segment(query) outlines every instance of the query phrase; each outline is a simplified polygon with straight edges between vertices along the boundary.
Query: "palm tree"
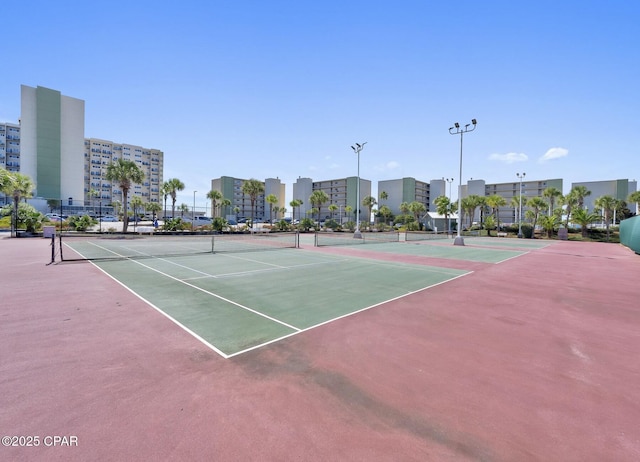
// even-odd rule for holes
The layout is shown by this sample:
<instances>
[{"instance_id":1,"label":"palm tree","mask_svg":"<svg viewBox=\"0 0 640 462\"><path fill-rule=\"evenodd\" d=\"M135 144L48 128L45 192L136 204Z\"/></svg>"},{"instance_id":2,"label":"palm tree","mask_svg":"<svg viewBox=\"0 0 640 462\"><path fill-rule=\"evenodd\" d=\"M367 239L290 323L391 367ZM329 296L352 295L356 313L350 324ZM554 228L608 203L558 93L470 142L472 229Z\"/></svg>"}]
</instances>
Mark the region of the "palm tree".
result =
<instances>
[{"instance_id":1,"label":"palm tree","mask_svg":"<svg viewBox=\"0 0 640 462\"><path fill-rule=\"evenodd\" d=\"M11 185L13 180L12 181L11 173L7 171L4 167L0 167L0 190L1 192L5 193L9 190L7 188Z\"/></svg>"},{"instance_id":2,"label":"palm tree","mask_svg":"<svg viewBox=\"0 0 640 462\"><path fill-rule=\"evenodd\" d=\"M328 201L329 197L325 191L321 190L316 190L312 192L310 198L309 196L309 201L312 206L317 209L318 223L320 223L321 209L322 205Z\"/></svg>"},{"instance_id":3,"label":"palm tree","mask_svg":"<svg viewBox=\"0 0 640 462\"><path fill-rule=\"evenodd\" d=\"M142 198L139 196L135 196L130 200L130 204L132 208L133 212L134 225L134 229L135 231L135 226L138 220L137 219L137 212L138 208L142 206L143 204Z\"/></svg>"},{"instance_id":4,"label":"palm tree","mask_svg":"<svg viewBox=\"0 0 640 462\"><path fill-rule=\"evenodd\" d=\"M479 206L484 205L484 197L476 195L470 195L463 198L462 201L462 208L465 213L469 216L469 227L471 227L473 223L473 219L475 215L475 211Z\"/></svg>"},{"instance_id":5,"label":"palm tree","mask_svg":"<svg viewBox=\"0 0 640 462\"><path fill-rule=\"evenodd\" d=\"M132 184L140 184L144 178L144 173L137 164L133 161L122 159L117 159L117 160L107 165L107 169L105 177L108 181L119 183L118 184L122 192L124 212L123 217L123 232L127 233L128 223L128 194Z\"/></svg>"},{"instance_id":6,"label":"palm tree","mask_svg":"<svg viewBox=\"0 0 640 462\"><path fill-rule=\"evenodd\" d=\"M627 200L630 202L634 202L636 205L636 213L638 213L638 209L640 208L640 191L635 191L629 195Z\"/></svg>"},{"instance_id":7,"label":"palm tree","mask_svg":"<svg viewBox=\"0 0 640 462\"><path fill-rule=\"evenodd\" d=\"M223 193L217 190L211 190L207 193L206 197L211 200L211 215L214 219L217 215L217 202L223 199Z\"/></svg>"},{"instance_id":8,"label":"palm tree","mask_svg":"<svg viewBox=\"0 0 640 462\"><path fill-rule=\"evenodd\" d=\"M554 208L555 200L557 198L562 198L562 192L554 187L547 187L543 192L543 197L547 198L549 202L549 206L548 215L551 216L553 212Z\"/></svg>"},{"instance_id":9,"label":"palm tree","mask_svg":"<svg viewBox=\"0 0 640 462\"><path fill-rule=\"evenodd\" d=\"M120 211L120 207L123 205L119 202L121 201L114 200L116 201L112 201L111 205L114 209L114 211L116 218L119 218Z\"/></svg>"},{"instance_id":10,"label":"palm tree","mask_svg":"<svg viewBox=\"0 0 640 462\"><path fill-rule=\"evenodd\" d=\"M579 208L583 208L584 204L584 198L591 195L591 191L590 191L584 186L578 185L580 186L575 186L571 189L571 193L574 194L577 199L578 205Z\"/></svg>"},{"instance_id":11,"label":"palm tree","mask_svg":"<svg viewBox=\"0 0 640 462\"><path fill-rule=\"evenodd\" d=\"M383 190L379 195L380 200L382 201L386 201L388 198L388 194L387 192Z\"/></svg>"},{"instance_id":12,"label":"palm tree","mask_svg":"<svg viewBox=\"0 0 640 462\"><path fill-rule=\"evenodd\" d=\"M226 213L222 214L222 210L227 211L227 207L229 207L232 205L232 201L230 199L224 198L220 201L219 209L220 207L221 215L223 215L224 216L222 217L226 219Z\"/></svg>"},{"instance_id":13,"label":"palm tree","mask_svg":"<svg viewBox=\"0 0 640 462\"><path fill-rule=\"evenodd\" d=\"M372 210L373 208L377 203L376 199L372 196L366 196L362 201L362 205L366 207L368 207L369 211L367 223L368 223L368 227L370 230L371 222Z\"/></svg>"},{"instance_id":14,"label":"palm tree","mask_svg":"<svg viewBox=\"0 0 640 462\"><path fill-rule=\"evenodd\" d=\"M260 194L264 193L264 184L256 179L250 179L243 182L241 189L244 194L249 196L251 205L251 225L253 226L255 215L255 207L257 199Z\"/></svg>"},{"instance_id":15,"label":"palm tree","mask_svg":"<svg viewBox=\"0 0 640 462\"><path fill-rule=\"evenodd\" d=\"M564 204L566 217L565 222L565 228L568 228L570 220L572 213L578 206L578 198L573 189L569 193L562 198L562 203Z\"/></svg>"},{"instance_id":16,"label":"palm tree","mask_svg":"<svg viewBox=\"0 0 640 462\"><path fill-rule=\"evenodd\" d=\"M162 186L160 190L160 192L164 199L163 218L166 219L167 203L167 199L170 194L170 187L169 182L165 181Z\"/></svg>"},{"instance_id":17,"label":"palm tree","mask_svg":"<svg viewBox=\"0 0 640 462\"><path fill-rule=\"evenodd\" d=\"M295 221L295 208L298 207L298 213L300 216L300 207L303 203L303 201L299 199L293 199L289 204L292 208L292 221Z\"/></svg>"},{"instance_id":18,"label":"palm tree","mask_svg":"<svg viewBox=\"0 0 640 462\"><path fill-rule=\"evenodd\" d=\"M514 217L517 218L516 222L522 222L522 217L519 216L519 215L521 211L520 206L525 207L525 206L527 202L527 198L523 196L519 195L511 198L510 204L510 207L514 208ZM520 201L522 201L521 205Z\"/></svg>"},{"instance_id":19,"label":"palm tree","mask_svg":"<svg viewBox=\"0 0 640 462\"><path fill-rule=\"evenodd\" d=\"M185 189L185 184L180 180L176 178L171 178L165 182L166 190L172 199L172 218L176 217L175 216L175 206L177 198L177 192Z\"/></svg>"},{"instance_id":20,"label":"palm tree","mask_svg":"<svg viewBox=\"0 0 640 462\"><path fill-rule=\"evenodd\" d=\"M532 219L533 225L532 238L535 234L535 230L540 213L545 207L546 209L547 204L545 200L539 197L534 197L527 200L527 205L531 210L527 211L527 213Z\"/></svg>"},{"instance_id":21,"label":"palm tree","mask_svg":"<svg viewBox=\"0 0 640 462\"><path fill-rule=\"evenodd\" d=\"M14 232L17 232L18 219L18 208L20 200L24 198L25 200L31 196L35 185L29 176L16 172L9 172L3 169L5 171L0 173L0 189L8 196L13 196L13 228Z\"/></svg>"},{"instance_id":22,"label":"palm tree","mask_svg":"<svg viewBox=\"0 0 640 462\"><path fill-rule=\"evenodd\" d=\"M335 204L330 204L328 207L328 209L331 213L331 218L334 219L335 212L339 210L339 207Z\"/></svg>"},{"instance_id":23,"label":"palm tree","mask_svg":"<svg viewBox=\"0 0 640 462\"><path fill-rule=\"evenodd\" d=\"M447 232L450 232L450 227L449 216L452 210L452 204L450 200L446 195L443 195L438 197L433 201L436 206L436 212L441 215L444 215L445 219L447 223Z\"/></svg>"},{"instance_id":24,"label":"palm tree","mask_svg":"<svg viewBox=\"0 0 640 462\"><path fill-rule=\"evenodd\" d=\"M596 213L590 212L582 208L577 208L573 213L573 217L571 221L581 226L581 234L583 238L587 238L588 226L591 224L600 219L600 215Z\"/></svg>"},{"instance_id":25,"label":"palm tree","mask_svg":"<svg viewBox=\"0 0 640 462\"><path fill-rule=\"evenodd\" d=\"M608 195L605 195L597 198L594 204L596 208L602 209L606 227L607 241L609 241L610 235L610 224L614 211L620 207L620 201L613 197Z\"/></svg>"},{"instance_id":26,"label":"palm tree","mask_svg":"<svg viewBox=\"0 0 640 462\"><path fill-rule=\"evenodd\" d=\"M495 217L496 223L497 228L499 233L500 229L499 208L500 207L506 206L507 203L505 198L497 194L495 194L485 198L486 205L492 209L493 216Z\"/></svg>"},{"instance_id":27,"label":"palm tree","mask_svg":"<svg viewBox=\"0 0 640 462\"><path fill-rule=\"evenodd\" d=\"M162 207L159 203L155 202L148 202L144 204L144 206L145 210L152 213L152 219L155 224L156 216L157 218L157 213L161 211Z\"/></svg>"},{"instance_id":28,"label":"palm tree","mask_svg":"<svg viewBox=\"0 0 640 462\"><path fill-rule=\"evenodd\" d=\"M383 205L379 207L379 214L382 215L385 224L388 224L389 220L389 218L392 214L391 208L386 205Z\"/></svg>"},{"instance_id":29,"label":"palm tree","mask_svg":"<svg viewBox=\"0 0 640 462\"><path fill-rule=\"evenodd\" d=\"M399 207L400 211L404 214L408 214L409 212L409 203L405 202L402 202Z\"/></svg>"},{"instance_id":30,"label":"palm tree","mask_svg":"<svg viewBox=\"0 0 640 462\"><path fill-rule=\"evenodd\" d=\"M423 203L416 201L414 201L409 204L409 211L413 214L416 224L417 222L420 229L421 231L422 229L422 224L420 221L420 215L426 212L426 207Z\"/></svg>"},{"instance_id":31,"label":"palm tree","mask_svg":"<svg viewBox=\"0 0 640 462\"><path fill-rule=\"evenodd\" d=\"M353 211L353 207L349 206L351 205L346 205L348 206L345 206L345 215L346 213L347 217L351 217L350 216ZM350 219L349 221L351 221Z\"/></svg>"},{"instance_id":32,"label":"palm tree","mask_svg":"<svg viewBox=\"0 0 640 462\"><path fill-rule=\"evenodd\" d=\"M542 227L547 233L548 238L552 238L554 229L560 224L560 217L556 214L551 214L553 215L541 216L539 220Z\"/></svg>"},{"instance_id":33,"label":"palm tree","mask_svg":"<svg viewBox=\"0 0 640 462\"><path fill-rule=\"evenodd\" d=\"M265 198L265 202L269 203L270 215L270 223L273 224L273 210L274 206L278 203L278 199L276 195L274 194L270 194Z\"/></svg>"},{"instance_id":34,"label":"palm tree","mask_svg":"<svg viewBox=\"0 0 640 462\"><path fill-rule=\"evenodd\" d=\"M189 211L189 206L185 203L183 203L179 205L179 210L181 214L181 218L184 218L184 214L187 213L188 215Z\"/></svg>"}]
</instances>

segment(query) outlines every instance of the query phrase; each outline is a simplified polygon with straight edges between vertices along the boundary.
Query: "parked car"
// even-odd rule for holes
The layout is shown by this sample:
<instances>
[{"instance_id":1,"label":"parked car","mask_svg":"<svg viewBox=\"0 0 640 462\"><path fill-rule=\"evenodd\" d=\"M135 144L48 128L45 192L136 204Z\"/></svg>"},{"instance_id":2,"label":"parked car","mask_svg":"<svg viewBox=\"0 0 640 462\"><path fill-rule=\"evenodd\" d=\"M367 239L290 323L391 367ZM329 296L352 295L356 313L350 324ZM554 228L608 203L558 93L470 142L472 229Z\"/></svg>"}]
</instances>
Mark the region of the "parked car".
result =
<instances>
[{"instance_id":1,"label":"parked car","mask_svg":"<svg viewBox=\"0 0 640 462\"><path fill-rule=\"evenodd\" d=\"M58 222L63 221L63 219L60 215L53 213L49 213L45 214L45 216L48 220L54 222Z\"/></svg>"},{"instance_id":2,"label":"parked car","mask_svg":"<svg viewBox=\"0 0 640 462\"><path fill-rule=\"evenodd\" d=\"M107 216L103 216L100 220L103 222L115 222L119 221L116 217L109 215L105 215Z\"/></svg>"},{"instance_id":3,"label":"parked car","mask_svg":"<svg viewBox=\"0 0 640 462\"><path fill-rule=\"evenodd\" d=\"M209 225L212 224L212 219L208 217L204 216L197 216L193 218L193 224L197 226Z\"/></svg>"}]
</instances>

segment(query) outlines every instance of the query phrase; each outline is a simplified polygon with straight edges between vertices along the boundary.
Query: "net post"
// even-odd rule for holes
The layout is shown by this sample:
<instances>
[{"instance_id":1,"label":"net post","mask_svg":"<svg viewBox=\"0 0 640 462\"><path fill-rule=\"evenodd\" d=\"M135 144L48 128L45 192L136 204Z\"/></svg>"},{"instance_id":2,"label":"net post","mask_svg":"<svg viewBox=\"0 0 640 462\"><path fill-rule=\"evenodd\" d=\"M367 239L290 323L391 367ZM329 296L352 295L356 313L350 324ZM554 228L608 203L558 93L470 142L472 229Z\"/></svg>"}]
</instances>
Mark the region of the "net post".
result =
<instances>
[{"instance_id":1,"label":"net post","mask_svg":"<svg viewBox=\"0 0 640 462\"><path fill-rule=\"evenodd\" d=\"M53 233L51 237L51 259L49 264L53 264L55 261L55 233Z\"/></svg>"},{"instance_id":2,"label":"net post","mask_svg":"<svg viewBox=\"0 0 640 462\"><path fill-rule=\"evenodd\" d=\"M60 233L59 236L59 242L60 260L63 261L64 261L63 250L62 237L62 233Z\"/></svg>"}]
</instances>

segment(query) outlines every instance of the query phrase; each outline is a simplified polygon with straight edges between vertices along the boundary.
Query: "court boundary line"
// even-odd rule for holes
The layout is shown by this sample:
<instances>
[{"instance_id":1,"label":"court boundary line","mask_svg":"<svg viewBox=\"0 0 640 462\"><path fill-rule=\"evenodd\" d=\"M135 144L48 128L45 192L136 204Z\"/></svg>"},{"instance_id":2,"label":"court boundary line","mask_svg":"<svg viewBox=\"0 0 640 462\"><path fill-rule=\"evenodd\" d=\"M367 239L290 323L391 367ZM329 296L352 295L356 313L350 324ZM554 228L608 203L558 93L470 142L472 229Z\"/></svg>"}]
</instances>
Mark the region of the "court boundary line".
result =
<instances>
[{"instance_id":1,"label":"court boundary line","mask_svg":"<svg viewBox=\"0 0 640 462\"><path fill-rule=\"evenodd\" d=\"M135 259L129 258L123 256L124 260L140 265L154 272L156 272L168 278L207 294L233 305L262 317L296 331L301 329L293 326L250 308L202 288L156 269L150 267ZM97 266L95 262L89 261L91 263L95 266ZM116 252L111 251L115 254L121 256ZM78 254L82 255L81 253L76 251ZM102 270L99 266L98 268ZM119 282L117 279L113 278Z\"/></svg>"},{"instance_id":2,"label":"court boundary line","mask_svg":"<svg viewBox=\"0 0 640 462\"><path fill-rule=\"evenodd\" d=\"M298 328L253 309L201 288L156 269L150 267L135 259L123 257L124 261L130 261L161 275L219 299L286 327L291 328L293 332L233 353L227 354L173 317L139 294L92 261L88 261L99 270L135 296L149 305L168 319L218 354L225 360L283 340L299 334L377 307L452 281L473 273L472 270L437 283L426 286L354 311L332 318L305 328ZM349 258L336 258L337 261L350 261ZM428 271L436 271L436 267L429 267ZM394 262L376 262L382 264ZM167 260L163 258L154 258L160 260ZM82 255L79 251L72 249L79 254ZM305 264L305 266L314 264ZM408 266L416 266L410 264Z\"/></svg>"},{"instance_id":3,"label":"court boundary line","mask_svg":"<svg viewBox=\"0 0 640 462\"><path fill-rule=\"evenodd\" d=\"M167 313L123 283L93 262L90 262L101 272L138 298L146 303L154 309L186 332L221 356L225 359L229 359L229 355L225 353L195 332L190 329Z\"/></svg>"},{"instance_id":4,"label":"court boundary line","mask_svg":"<svg viewBox=\"0 0 640 462\"><path fill-rule=\"evenodd\" d=\"M285 339L320 327L327 324L370 310L377 307L406 297L449 282L471 274L475 271L469 271L464 273L443 281L394 297L360 309L349 313L344 314L303 329L297 332L293 332L284 336L279 337L263 343L228 355L227 359L237 356Z\"/></svg>"}]
</instances>

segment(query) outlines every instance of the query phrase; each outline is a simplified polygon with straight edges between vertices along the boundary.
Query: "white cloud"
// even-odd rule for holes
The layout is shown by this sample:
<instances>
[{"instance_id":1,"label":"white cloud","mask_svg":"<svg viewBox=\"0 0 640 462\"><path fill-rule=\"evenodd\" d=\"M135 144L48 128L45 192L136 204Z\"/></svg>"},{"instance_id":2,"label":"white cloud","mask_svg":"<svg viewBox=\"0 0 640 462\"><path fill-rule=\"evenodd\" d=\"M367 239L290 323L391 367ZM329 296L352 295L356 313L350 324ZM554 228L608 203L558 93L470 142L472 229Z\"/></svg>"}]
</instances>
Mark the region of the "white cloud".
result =
<instances>
[{"instance_id":1,"label":"white cloud","mask_svg":"<svg viewBox=\"0 0 640 462\"><path fill-rule=\"evenodd\" d=\"M540 164L547 161L550 160L564 157L568 155L568 150L560 147L555 147L550 149L539 159Z\"/></svg>"},{"instance_id":2,"label":"white cloud","mask_svg":"<svg viewBox=\"0 0 640 462\"><path fill-rule=\"evenodd\" d=\"M489 156L489 160L499 161L507 164L511 164L517 162L523 162L528 160L528 156L523 153L512 153L500 154L494 153Z\"/></svg>"},{"instance_id":3,"label":"white cloud","mask_svg":"<svg viewBox=\"0 0 640 462\"><path fill-rule=\"evenodd\" d=\"M394 161L390 161L384 164L380 164L376 165L375 170L379 172L384 172L396 170L400 165L398 162Z\"/></svg>"}]
</instances>

